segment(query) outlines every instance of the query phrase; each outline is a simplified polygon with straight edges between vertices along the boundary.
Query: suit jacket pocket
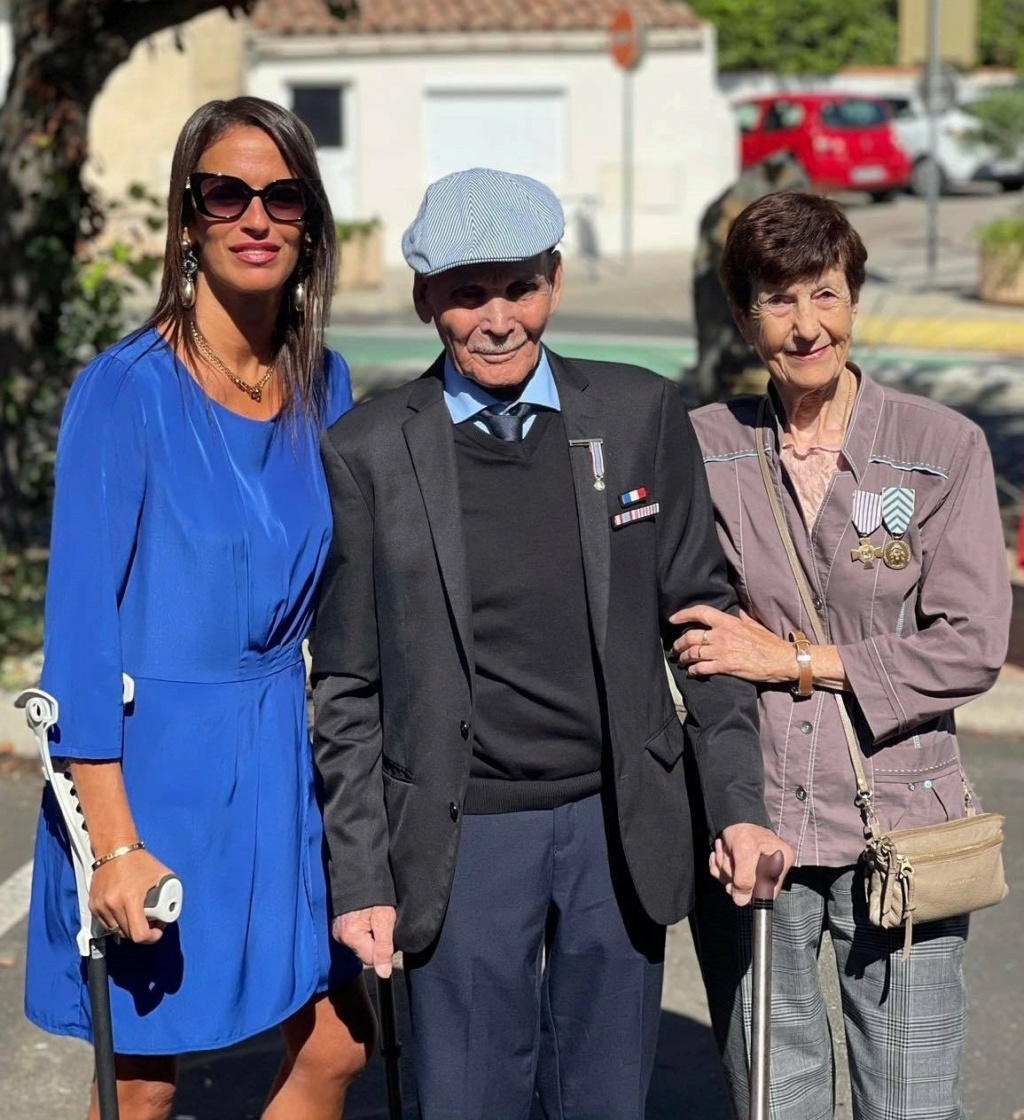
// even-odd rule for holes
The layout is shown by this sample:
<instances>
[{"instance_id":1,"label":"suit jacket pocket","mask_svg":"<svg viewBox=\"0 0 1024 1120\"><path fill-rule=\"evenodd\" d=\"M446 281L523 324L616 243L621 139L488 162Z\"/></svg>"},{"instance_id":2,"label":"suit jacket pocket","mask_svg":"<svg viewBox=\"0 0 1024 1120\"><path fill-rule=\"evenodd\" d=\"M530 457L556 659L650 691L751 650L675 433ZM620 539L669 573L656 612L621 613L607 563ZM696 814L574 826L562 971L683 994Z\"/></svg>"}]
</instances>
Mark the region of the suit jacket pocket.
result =
<instances>
[{"instance_id":1,"label":"suit jacket pocket","mask_svg":"<svg viewBox=\"0 0 1024 1120\"><path fill-rule=\"evenodd\" d=\"M683 729L674 710L659 730L645 742L645 749L659 761L666 769L670 770L676 765L684 750L685 740Z\"/></svg>"},{"instance_id":2,"label":"suit jacket pocket","mask_svg":"<svg viewBox=\"0 0 1024 1120\"><path fill-rule=\"evenodd\" d=\"M385 776L398 782L413 783L414 779L410 771L386 756L383 756L381 762L382 770Z\"/></svg>"}]
</instances>

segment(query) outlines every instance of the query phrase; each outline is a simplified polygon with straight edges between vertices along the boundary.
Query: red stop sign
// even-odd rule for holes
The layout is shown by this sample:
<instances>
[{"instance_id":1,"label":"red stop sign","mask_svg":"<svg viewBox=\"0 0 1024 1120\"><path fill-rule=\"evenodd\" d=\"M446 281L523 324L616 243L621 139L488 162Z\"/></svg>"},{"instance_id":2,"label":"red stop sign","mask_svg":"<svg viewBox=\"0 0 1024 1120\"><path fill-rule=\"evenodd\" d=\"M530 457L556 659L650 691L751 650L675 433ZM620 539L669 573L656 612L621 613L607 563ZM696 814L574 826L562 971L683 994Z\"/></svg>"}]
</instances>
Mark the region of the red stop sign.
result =
<instances>
[{"instance_id":1,"label":"red stop sign","mask_svg":"<svg viewBox=\"0 0 1024 1120\"><path fill-rule=\"evenodd\" d=\"M614 13L609 26L609 48L612 59L619 66L627 70L636 68L640 63L643 52L643 28L638 18L630 8L622 7Z\"/></svg>"}]
</instances>

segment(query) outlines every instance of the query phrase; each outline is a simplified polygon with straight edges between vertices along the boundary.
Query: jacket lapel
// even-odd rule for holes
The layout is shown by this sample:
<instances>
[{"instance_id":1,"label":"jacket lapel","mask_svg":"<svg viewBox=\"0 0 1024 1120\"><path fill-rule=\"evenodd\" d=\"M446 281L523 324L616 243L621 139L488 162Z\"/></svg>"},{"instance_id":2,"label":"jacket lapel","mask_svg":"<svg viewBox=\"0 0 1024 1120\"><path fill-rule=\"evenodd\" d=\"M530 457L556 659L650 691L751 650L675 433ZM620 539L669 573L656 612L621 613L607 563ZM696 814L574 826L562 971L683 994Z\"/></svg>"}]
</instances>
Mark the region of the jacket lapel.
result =
<instances>
[{"instance_id":1,"label":"jacket lapel","mask_svg":"<svg viewBox=\"0 0 1024 1120\"><path fill-rule=\"evenodd\" d=\"M591 453L587 446L571 445L569 451L573 475L588 604L598 656L603 666L606 640L610 583L610 530L606 491L596 489ZM564 424L569 442L606 438L606 432L600 408L587 379L578 368L548 350L548 357L558 390Z\"/></svg>"},{"instance_id":2,"label":"jacket lapel","mask_svg":"<svg viewBox=\"0 0 1024 1120\"><path fill-rule=\"evenodd\" d=\"M471 602L466 561L452 422L443 398L443 355L425 376L412 386L408 405L415 413L402 426L426 512L438 565L472 681Z\"/></svg>"}]
</instances>

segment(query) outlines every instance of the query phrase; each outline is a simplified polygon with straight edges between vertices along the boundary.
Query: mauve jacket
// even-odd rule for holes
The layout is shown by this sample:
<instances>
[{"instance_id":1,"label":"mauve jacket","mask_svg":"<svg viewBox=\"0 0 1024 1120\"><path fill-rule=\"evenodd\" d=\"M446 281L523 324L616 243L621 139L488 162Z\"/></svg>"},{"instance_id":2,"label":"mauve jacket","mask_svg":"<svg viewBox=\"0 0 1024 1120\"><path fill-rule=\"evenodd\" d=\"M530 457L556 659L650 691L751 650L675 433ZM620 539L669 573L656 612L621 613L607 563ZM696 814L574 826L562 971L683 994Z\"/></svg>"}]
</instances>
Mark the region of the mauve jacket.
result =
<instances>
[{"instance_id":1,"label":"mauve jacket","mask_svg":"<svg viewBox=\"0 0 1024 1120\"><path fill-rule=\"evenodd\" d=\"M991 459L983 433L975 424L933 401L890 390L863 375L842 450L848 468L835 472L813 526L806 525L794 492L777 458L781 435L771 390L766 420L767 452L796 548L818 603L829 641L838 646L852 691L843 695L858 733L882 828L907 828L965 815L953 709L991 687L1007 651L1011 596ZM855 802L855 778L833 691L818 689L802 701L786 686L761 686L759 704L766 779L765 799L775 830L795 848L798 865L844 866L855 862L864 847L864 824ZM767 498L754 444L759 397L743 397L697 410L691 414L706 464L720 537L742 605L774 633L784 637L795 627L813 635ZM870 569L850 557L860 540L851 520L853 491L900 486L915 490L915 506L907 536L913 559L905 570L891 570L879 558ZM891 538L881 527L870 538L878 546Z\"/></svg>"}]
</instances>

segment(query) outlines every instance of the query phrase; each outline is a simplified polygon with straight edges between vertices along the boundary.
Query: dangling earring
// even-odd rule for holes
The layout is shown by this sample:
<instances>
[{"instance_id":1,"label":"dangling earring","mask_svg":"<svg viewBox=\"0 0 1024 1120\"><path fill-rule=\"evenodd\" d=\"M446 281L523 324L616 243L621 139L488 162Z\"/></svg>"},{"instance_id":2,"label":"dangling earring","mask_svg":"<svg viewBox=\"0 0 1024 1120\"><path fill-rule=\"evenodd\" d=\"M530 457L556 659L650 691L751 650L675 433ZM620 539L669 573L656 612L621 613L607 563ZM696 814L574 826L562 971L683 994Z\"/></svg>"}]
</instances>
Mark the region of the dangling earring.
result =
<instances>
[{"instance_id":1,"label":"dangling earring","mask_svg":"<svg viewBox=\"0 0 1024 1120\"><path fill-rule=\"evenodd\" d=\"M304 279L297 282L292 292L292 303L296 313L300 316L304 315L306 303L306 292L305 281Z\"/></svg>"},{"instance_id":2,"label":"dangling earring","mask_svg":"<svg viewBox=\"0 0 1024 1120\"><path fill-rule=\"evenodd\" d=\"M198 262L188 237L183 235L180 244L183 255L182 269L183 275L179 288L179 296L181 305L186 309L194 307L196 296L195 279L198 269Z\"/></svg>"}]
</instances>

